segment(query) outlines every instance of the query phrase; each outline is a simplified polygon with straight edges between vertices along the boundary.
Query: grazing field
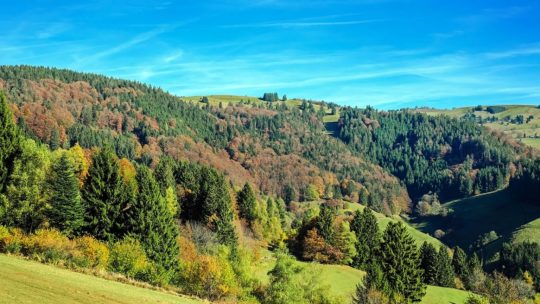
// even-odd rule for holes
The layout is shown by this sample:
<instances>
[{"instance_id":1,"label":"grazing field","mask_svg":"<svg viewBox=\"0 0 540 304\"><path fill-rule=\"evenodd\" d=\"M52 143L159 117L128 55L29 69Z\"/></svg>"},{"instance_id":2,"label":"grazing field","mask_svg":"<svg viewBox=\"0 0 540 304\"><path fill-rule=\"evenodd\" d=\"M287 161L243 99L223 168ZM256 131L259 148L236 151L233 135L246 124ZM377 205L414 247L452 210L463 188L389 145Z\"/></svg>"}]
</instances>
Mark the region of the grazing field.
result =
<instances>
[{"instance_id":1,"label":"grazing field","mask_svg":"<svg viewBox=\"0 0 540 304\"><path fill-rule=\"evenodd\" d=\"M329 287L329 291L347 301L354 295L357 284L361 282L366 272L348 266L340 265L329 265L313 263L297 262L310 270L320 275L322 284ZM464 303L469 293L465 291L450 288L446 288L434 286L427 286L426 295L421 303L428 304L442 304L451 303L460 304ZM271 252L266 251L257 271L256 275L261 281L266 283L268 280L267 272L272 269L275 261Z\"/></svg>"},{"instance_id":2,"label":"grazing field","mask_svg":"<svg viewBox=\"0 0 540 304\"><path fill-rule=\"evenodd\" d=\"M152 290L121 283L100 278L26 260L16 257L0 255L0 303L38 303L43 304L82 303L94 304L99 303L129 304L146 303L170 303L185 304L208 303L203 301Z\"/></svg>"},{"instance_id":3,"label":"grazing field","mask_svg":"<svg viewBox=\"0 0 540 304\"><path fill-rule=\"evenodd\" d=\"M466 300L470 293L466 291L456 289L440 287L436 286L428 286L427 288L425 297L421 301L422 304L463 304Z\"/></svg>"},{"instance_id":4,"label":"grazing field","mask_svg":"<svg viewBox=\"0 0 540 304\"><path fill-rule=\"evenodd\" d=\"M437 229L442 229L448 232L443 240L451 246L458 245L466 250L475 243L480 235L494 231L500 238L486 245L486 257L498 250L503 242L514 240L528 240L540 242L540 217L540 206L517 200L507 190L504 190L453 201L442 205L454 211L445 218L438 216L427 217L413 220L413 226L426 233L432 233Z\"/></svg>"},{"instance_id":5,"label":"grazing field","mask_svg":"<svg viewBox=\"0 0 540 304\"><path fill-rule=\"evenodd\" d=\"M320 275L321 283L327 286L332 294L346 298L350 298L354 292L357 284L361 282L366 272L348 266L340 265L330 265L314 263L302 262L298 261L299 264L307 268L308 270ZM261 282L266 283L268 282L268 277L267 273L274 267L275 259L272 252L265 251L261 260L258 264L256 272L256 276Z\"/></svg>"}]
</instances>

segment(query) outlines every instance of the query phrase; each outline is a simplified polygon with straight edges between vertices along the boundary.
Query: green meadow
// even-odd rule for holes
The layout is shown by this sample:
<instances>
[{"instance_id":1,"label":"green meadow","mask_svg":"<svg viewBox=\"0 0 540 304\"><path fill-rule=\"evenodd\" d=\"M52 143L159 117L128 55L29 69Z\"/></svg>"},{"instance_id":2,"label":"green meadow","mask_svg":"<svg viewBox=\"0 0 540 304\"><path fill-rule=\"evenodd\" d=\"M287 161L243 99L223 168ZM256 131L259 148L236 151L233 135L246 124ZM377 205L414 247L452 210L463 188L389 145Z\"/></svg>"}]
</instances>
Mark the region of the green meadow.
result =
<instances>
[{"instance_id":1,"label":"green meadow","mask_svg":"<svg viewBox=\"0 0 540 304\"><path fill-rule=\"evenodd\" d=\"M167 303L186 304L209 303L204 301L153 290L122 283L101 278L31 261L25 260L19 257L0 255L0 303L10 304L15 303L23 304L28 303L53 304L72 303L95 304L99 303L110 304Z\"/></svg>"}]
</instances>

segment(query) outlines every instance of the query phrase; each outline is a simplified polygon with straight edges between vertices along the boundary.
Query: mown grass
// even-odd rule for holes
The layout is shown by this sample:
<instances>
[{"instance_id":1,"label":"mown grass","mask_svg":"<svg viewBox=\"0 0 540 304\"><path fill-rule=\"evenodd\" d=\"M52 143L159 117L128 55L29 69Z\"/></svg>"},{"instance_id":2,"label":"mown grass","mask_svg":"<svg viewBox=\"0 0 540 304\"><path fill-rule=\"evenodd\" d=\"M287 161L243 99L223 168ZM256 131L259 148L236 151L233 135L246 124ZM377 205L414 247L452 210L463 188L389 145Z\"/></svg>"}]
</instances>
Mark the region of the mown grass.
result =
<instances>
[{"instance_id":1,"label":"mown grass","mask_svg":"<svg viewBox=\"0 0 540 304\"><path fill-rule=\"evenodd\" d=\"M447 217L433 216L413 220L413 226L426 233L432 233L437 229L442 229L448 232L443 241L451 246L457 245L465 249L473 245L480 235L494 231L500 236L497 240L487 245L485 249L486 258L500 249L503 242L526 239L533 241L540 242L540 206L519 200L507 190L503 190L454 201L442 205L454 211Z\"/></svg>"},{"instance_id":2,"label":"mown grass","mask_svg":"<svg viewBox=\"0 0 540 304\"><path fill-rule=\"evenodd\" d=\"M313 263L297 262L320 276L321 283L327 286L332 294L341 297L345 302L343 303L348 303L354 294L357 284L362 282L365 272L345 265L328 265ZM440 304L451 303L460 304L464 303L469 293L465 291L450 288L446 288L434 286L427 286L426 294L421 303L426 304ZM269 282L267 272L272 269L275 261L271 252L265 252L264 256L259 265L256 275L258 279L265 283Z\"/></svg>"},{"instance_id":3,"label":"mown grass","mask_svg":"<svg viewBox=\"0 0 540 304\"><path fill-rule=\"evenodd\" d=\"M84 303L92 304L101 303L127 304L148 303L174 303L185 304L208 303L201 300L193 299L108 280L47 265L32 261L28 261L18 257L0 255L0 303L38 303L43 304Z\"/></svg>"},{"instance_id":4,"label":"mown grass","mask_svg":"<svg viewBox=\"0 0 540 304\"><path fill-rule=\"evenodd\" d=\"M297 261L298 264L307 268L307 270L315 273L320 276L321 284L327 286L332 294L343 298L349 300L352 296L358 283L362 282L365 272L345 265L330 265ZM268 283L268 272L275 266L275 258L272 252L264 251L261 259L257 264L255 275L262 283Z\"/></svg>"},{"instance_id":5,"label":"mown grass","mask_svg":"<svg viewBox=\"0 0 540 304\"><path fill-rule=\"evenodd\" d=\"M436 286L428 286L427 288L425 297L421 301L422 304L461 304L465 303L465 302L468 297L470 293L466 291L456 289L440 287Z\"/></svg>"}]
</instances>

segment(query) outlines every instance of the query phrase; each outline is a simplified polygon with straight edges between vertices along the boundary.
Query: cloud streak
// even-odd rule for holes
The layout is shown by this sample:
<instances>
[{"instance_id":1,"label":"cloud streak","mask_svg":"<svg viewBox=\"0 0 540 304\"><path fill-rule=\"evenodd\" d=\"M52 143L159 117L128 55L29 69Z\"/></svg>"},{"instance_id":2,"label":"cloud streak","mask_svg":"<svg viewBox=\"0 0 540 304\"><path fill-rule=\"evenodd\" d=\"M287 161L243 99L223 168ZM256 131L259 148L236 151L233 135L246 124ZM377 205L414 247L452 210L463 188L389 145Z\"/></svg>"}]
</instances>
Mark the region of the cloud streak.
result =
<instances>
[{"instance_id":1,"label":"cloud streak","mask_svg":"<svg viewBox=\"0 0 540 304\"><path fill-rule=\"evenodd\" d=\"M290 21L278 22L260 23L244 24L226 25L222 27L227 28L270 28L274 27L287 28L291 28L298 27L296 28L311 27L341 26L367 24L371 23L382 22L386 19L369 19L367 20L338 21L314 21L310 22L302 21Z\"/></svg>"}]
</instances>

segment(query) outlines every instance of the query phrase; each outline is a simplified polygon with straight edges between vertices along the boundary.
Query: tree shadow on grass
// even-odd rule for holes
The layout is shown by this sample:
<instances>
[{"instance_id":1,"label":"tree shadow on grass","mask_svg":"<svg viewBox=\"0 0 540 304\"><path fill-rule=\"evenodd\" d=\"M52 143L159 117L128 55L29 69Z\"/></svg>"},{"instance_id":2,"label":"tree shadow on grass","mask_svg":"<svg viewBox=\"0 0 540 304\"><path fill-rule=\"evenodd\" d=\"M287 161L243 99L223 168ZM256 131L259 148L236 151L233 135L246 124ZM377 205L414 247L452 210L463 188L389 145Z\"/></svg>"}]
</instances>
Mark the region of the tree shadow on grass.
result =
<instances>
[{"instance_id":1,"label":"tree shadow on grass","mask_svg":"<svg viewBox=\"0 0 540 304\"><path fill-rule=\"evenodd\" d=\"M489 256L498 251L504 242L511 240L512 234L522 226L540 217L540 206L520 200L507 190L503 190L489 193L445 203L443 206L453 210L447 217L433 216L421 218L414 218L410 223L423 232L433 235L437 229L441 229L447 233L441 240L449 246L459 246L465 250L472 251L475 243L481 235L495 231L499 238L485 246L486 256ZM540 233L537 240L530 240L540 242Z\"/></svg>"}]
</instances>

